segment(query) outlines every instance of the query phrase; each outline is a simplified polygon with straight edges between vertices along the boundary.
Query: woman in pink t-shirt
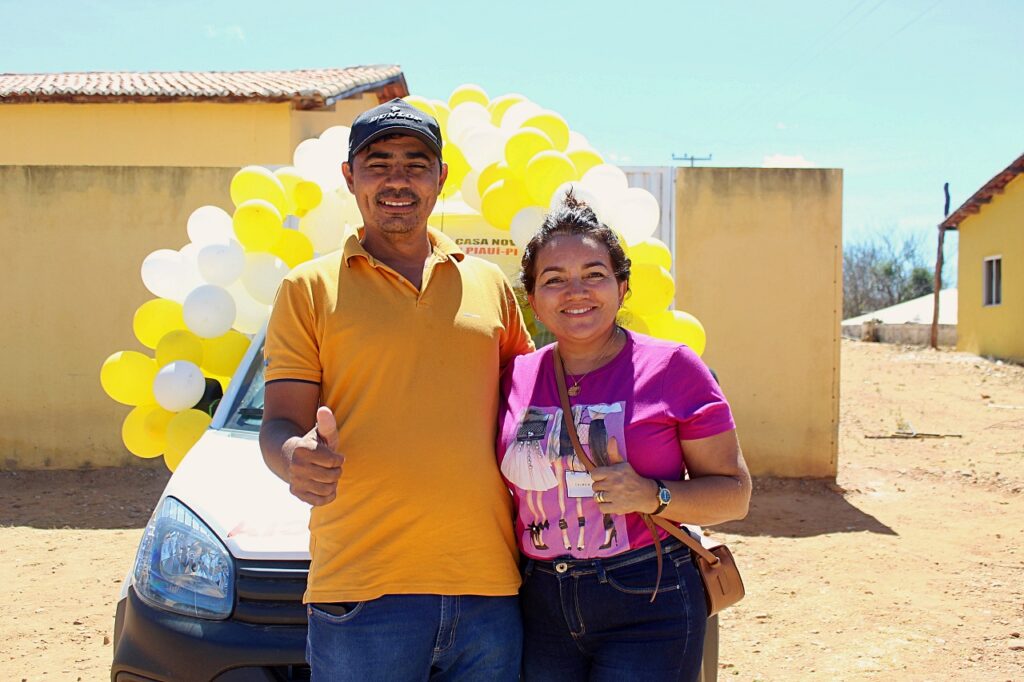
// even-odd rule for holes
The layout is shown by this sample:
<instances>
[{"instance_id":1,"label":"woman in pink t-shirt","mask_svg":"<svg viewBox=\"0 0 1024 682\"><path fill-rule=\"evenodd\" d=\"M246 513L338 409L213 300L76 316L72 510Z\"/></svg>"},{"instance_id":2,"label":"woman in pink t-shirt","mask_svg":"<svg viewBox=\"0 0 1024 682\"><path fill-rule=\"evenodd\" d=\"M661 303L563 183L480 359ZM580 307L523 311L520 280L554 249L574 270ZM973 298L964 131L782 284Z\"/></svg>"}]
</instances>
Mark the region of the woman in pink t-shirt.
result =
<instances>
[{"instance_id":1,"label":"woman in pink t-shirt","mask_svg":"<svg viewBox=\"0 0 1024 682\"><path fill-rule=\"evenodd\" d=\"M630 263L613 231L600 223L592 210L568 193L564 205L552 212L524 250L522 279L534 314L554 336L565 368L572 419L584 449L596 468L592 477L578 460L565 428L554 372L552 345L514 360L503 377L498 450L501 469L516 499L516 535L525 559L521 595L525 630L523 672L524 680L666 679L695 680L699 673L706 616L702 586L688 549L675 539L665 540L665 573L657 586L654 541L639 514L657 514L681 524L712 524L745 517L751 490L750 477L740 451L730 408L709 370L689 348L624 330L615 321L628 289Z\"/></svg>"}]
</instances>

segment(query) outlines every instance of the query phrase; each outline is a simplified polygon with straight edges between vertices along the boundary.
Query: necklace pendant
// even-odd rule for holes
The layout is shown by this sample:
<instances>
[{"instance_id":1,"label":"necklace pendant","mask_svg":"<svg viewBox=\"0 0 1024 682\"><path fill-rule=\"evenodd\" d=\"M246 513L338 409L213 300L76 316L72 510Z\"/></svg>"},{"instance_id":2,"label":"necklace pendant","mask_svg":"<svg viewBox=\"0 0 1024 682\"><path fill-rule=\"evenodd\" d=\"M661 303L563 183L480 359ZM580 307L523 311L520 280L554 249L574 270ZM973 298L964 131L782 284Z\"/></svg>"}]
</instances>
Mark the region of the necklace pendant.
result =
<instances>
[{"instance_id":1,"label":"necklace pendant","mask_svg":"<svg viewBox=\"0 0 1024 682\"><path fill-rule=\"evenodd\" d=\"M579 385L575 385L567 388L567 394L572 397L577 397L581 390Z\"/></svg>"}]
</instances>

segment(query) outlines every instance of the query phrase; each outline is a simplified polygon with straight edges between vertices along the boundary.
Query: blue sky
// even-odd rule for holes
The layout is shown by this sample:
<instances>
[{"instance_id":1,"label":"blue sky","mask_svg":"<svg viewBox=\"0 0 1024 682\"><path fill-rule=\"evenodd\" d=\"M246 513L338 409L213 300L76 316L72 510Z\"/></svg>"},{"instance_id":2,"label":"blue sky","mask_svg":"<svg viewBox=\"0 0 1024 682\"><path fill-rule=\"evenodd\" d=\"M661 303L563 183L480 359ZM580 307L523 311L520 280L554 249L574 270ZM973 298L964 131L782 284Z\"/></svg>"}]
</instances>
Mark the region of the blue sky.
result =
<instances>
[{"instance_id":1,"label":"blue sky","mask_svg":"<svg viewBox=\"0 0 1024 682\"><path fill-rule=\"evenodd\" d=\"M413 93L444 100L459 83L478 83L493 96L516 91L561 114L599 150L620 165L673 165L672 154L713 155L713 166L761 166L771 157L844 170L844 232L847 243L882 234L925 233L928 258L934 257L934 227L942 218L942 182L950 181L954 208L1024 150L1024 32L1024 2L1013 0L914 0L593 2L566 0L503 2L335 2L51 0L47 2L0 0L0 70L11 72L114 70L215 70L304 68L383 63L401 64Z\"/></svg>"}]
</instances>

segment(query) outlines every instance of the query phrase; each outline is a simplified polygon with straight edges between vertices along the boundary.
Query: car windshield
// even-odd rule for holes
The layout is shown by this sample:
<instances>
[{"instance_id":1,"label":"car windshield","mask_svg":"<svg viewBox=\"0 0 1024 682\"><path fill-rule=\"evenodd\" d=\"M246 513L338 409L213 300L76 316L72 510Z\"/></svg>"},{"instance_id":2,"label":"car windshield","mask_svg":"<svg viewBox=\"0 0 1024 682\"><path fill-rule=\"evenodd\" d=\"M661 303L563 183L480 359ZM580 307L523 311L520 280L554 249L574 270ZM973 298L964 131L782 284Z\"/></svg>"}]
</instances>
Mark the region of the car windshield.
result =
<instances>
[{"instance_id":1,"label":"car windshield","mask_svg":"<svg viewBox=\"0 0 1024 682\"><path fill-rule=\"evenodd\" d=\"M261 348L254 356L249 368L244 376L243 383L225 423L224 428L228 429L253 432L258 432L262 421L264 404L264 392L263 353Z\"/></svg>"}]
</instances>

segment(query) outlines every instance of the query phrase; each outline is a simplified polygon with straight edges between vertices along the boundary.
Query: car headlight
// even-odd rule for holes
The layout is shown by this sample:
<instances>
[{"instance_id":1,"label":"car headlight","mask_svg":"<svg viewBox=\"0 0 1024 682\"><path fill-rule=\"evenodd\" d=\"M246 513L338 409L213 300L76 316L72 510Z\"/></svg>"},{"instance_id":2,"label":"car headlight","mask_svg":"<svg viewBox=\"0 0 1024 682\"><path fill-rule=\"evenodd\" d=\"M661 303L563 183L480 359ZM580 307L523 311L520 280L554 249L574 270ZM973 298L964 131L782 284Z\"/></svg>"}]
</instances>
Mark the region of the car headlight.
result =
<instances>
[{"instance_id":1,"label":"car headlight","mask_svg":"<svg viewBox=\"0 0 1024 682\"><path fill-rule=\"evenodd\" d=\"M167 496L157 508L146 527L139 549L133 574L135 590L142 599L151 605L188 616L212 619L226 619L232 611L234 599L234 572L233 559L219 539L194 513L175 498Z\"/></svg>"}]
</instances>

